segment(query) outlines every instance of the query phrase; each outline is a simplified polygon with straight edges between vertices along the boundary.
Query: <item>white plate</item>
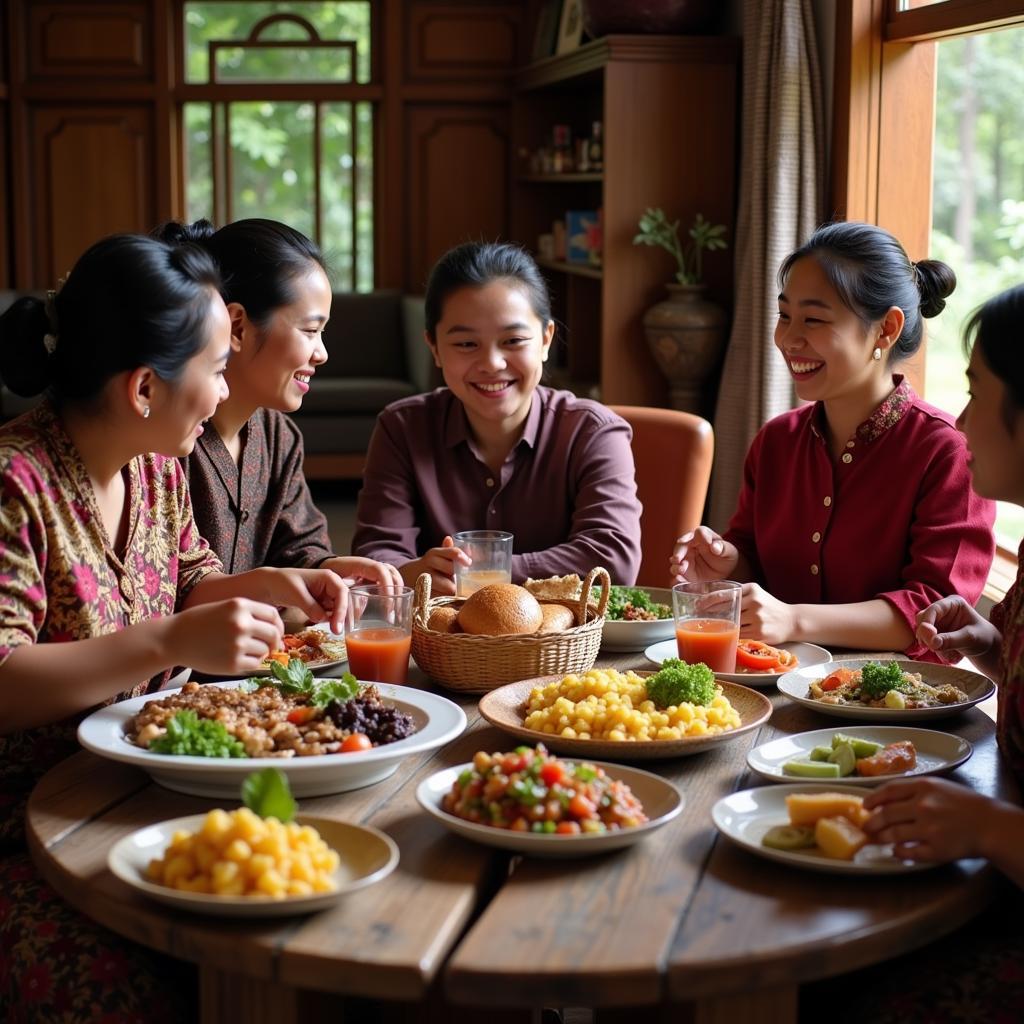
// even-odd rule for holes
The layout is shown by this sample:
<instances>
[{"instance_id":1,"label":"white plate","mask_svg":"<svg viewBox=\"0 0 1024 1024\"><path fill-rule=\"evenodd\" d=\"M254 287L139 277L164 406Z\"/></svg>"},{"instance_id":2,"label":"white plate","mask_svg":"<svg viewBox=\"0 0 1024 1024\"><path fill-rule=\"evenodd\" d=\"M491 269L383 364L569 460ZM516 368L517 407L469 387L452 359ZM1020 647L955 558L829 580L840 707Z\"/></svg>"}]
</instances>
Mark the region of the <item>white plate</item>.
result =
<instances>
[{"instance_id":1,"label":"white plate","mask_svg":"<svg viewBox=\"0 0 1024 1024\"><path fill-rule=\"evenodd\" d=\"M639 826L601 833L583 833L576 835L559 835L512 831L467 821L442 810L441 801L463 770L472 769L472 762L440 771L421 782L417 789L417 798L422 807L446 827L460 836L487 845L542 857L576 857L602 853L636 843L677 816L684 806L684 797L673 784L652 773L622 765L589 760L585 763L601 766L610 778L623 781L641 803L650 821Z\"/></svg>"},{"instance_id":2,"label":"white plate","mask_svg":"<svg viewBox=\"0 0 1024 1024\"><path fill-rule=\"evenodd\" d=\"M895 660L902 670L909 673L919 673L925 683L933 685L953 684L968 695L968 701L933 708L907 709L876 708L825 704L808 697L810 681L825 677L840 668L859 669L870 661L879 659L862 658L837 660L829 664L800 668L777 678L778 689L790 699L820 713L836 717L875 721L904 722L947 717L990 697L996 690L993 682L981 674L952 666L905 660Z\"/></svg>"},{"instance_id":3,"label":"white plate","mask_svg":"<svg viewBox=\"0 0 1024 1024\"><path fill-rule=\"evenodd\" d=\"M346 650L343 656L328 660L319 660L307 662L307 667L315 674L345 664L348 659ZM292 635L309 630L315 629L325 633L330 640L344 644L344 636L332 632L327 621L308 626L303 626L287 631ZM271 676L272 672L270 665L265 663L251 674L255 677Z\"/></svg>"},{"instance_id":4,"label":"white plate","mask_svg":"<svg viewBox=\"0 0 1024 1024\"><path fill-rule=\"evenodd\" d=\"M647 646L665 638L673 638L674 644L675 628L675 619L671 616L666 619L647 621L629 621L605 619L603 627L601 649L607 651L635 651L644 650ZM667 605L671 610L672 604L672 590L667 588L645 588L638 588L646 591L654 602Z\"/></svg>"},{"instance_id":5,"label":"white plate","mask_svg":"<svg viewBox=\"0 0 1024 1024\"><path fill-rule=\"evenodd\" d=\"M462 733L467 719L461 708L446 698L410 687L377 683L381 697L412 717L417 731L408 738L366 751L288 758L254 758L222 759L158 754L132 744L126 737L125 728L130 718L150 700L166 697L171 691L163 691L110 705L93 713L79 725L78 738L83 747L103 757L144 768L156 782L168 788L193 795L238 800L242 781L250 773L266 767L277 767L287 775L295 797L312 797L348 791L375 783L391 775L405 756L440 746ZM237 687L239 680L203 685Z\"/></svg>"},{"instance_id":6,"label":"white plate","mask_svg":"<svg viewBox=\"0 0 1024 1024\"><path fill-rule=\"evenodd\" d=\"M780 649L790 652L798 658L800 667L813 666L830 662L832 657L829 651L822 647L810 643L794 642L774 645ZM782 674L778 673L737 671L733 673L715 672L717 678L752 687L767 687L773 685ZM668 658L679 657L675 636L670 640L653 645L644 651L645 658L659 666Z\"/></svg>"},{"instance_id":7,"label":"white plate","mask_svg":"<svg viewBox=\"0 0 1024 1024\"><path fill-rule=\"evenodd\" d=\"M291 896L279 900L255 896L236 897L185 892L151 882L144 875L150 860L163 855L176 830L196 831L207 815L197 814L166 821L140 829L118 841L108 853L108 868L122 881L153 899L171 906L199 913L236 917L259 917L292 915L322 909L335 903L345 894L372 884L390 874L399 861L399 850L391 838L377 829L323 818L300 815L296 821L314 826L326 843L338 853L341 863L335 875L338 890L306 896Z\"/></svg>"},{"instance_id":8,"label":"white plate","mask_svg":"<svg viewBox=\"0 0 1024 1024\"><path fill-rule=\"evenodd\" d=\"M747 754L747 763L752 770L771 781L834 787L838 785L875 786L898 778L947 772L963 763L971 756L973 749L969 742L955 735L933 730L892 726L854 726L844 728L824 729L782 737L760 745ZM815 746L830 746L835 732L841 732L845 735L886 745L900 741L911 740L916 750L916 767L906 772L872 777L847 776L840 779L816 778L800 778L783 773L783 763L796 759L807 759Z\"/></svg>"},{"instance_id":9,"label":"white plate","mask_svg":"<svg viewBox=\"0 0 1024 1024\"><path fill-rule=\"evenodd\" d=\"M876 875L906 873L926 869L936 865L899 860L893 856L891 846L875 845L865 846L850 862L827 857L816 848L793 851L778 850L762 845L762 837L773 826L788 824L789 820L785 802L786 795L805 792L821 792L818 787L802 785L773 785L736 792L719 800L712 808L712 820L721 833L736 844L759 856L808 870L831 873ZM831 785L830 791L863 795L859 789L844 785Z\"/></svg>"}]
</instances>

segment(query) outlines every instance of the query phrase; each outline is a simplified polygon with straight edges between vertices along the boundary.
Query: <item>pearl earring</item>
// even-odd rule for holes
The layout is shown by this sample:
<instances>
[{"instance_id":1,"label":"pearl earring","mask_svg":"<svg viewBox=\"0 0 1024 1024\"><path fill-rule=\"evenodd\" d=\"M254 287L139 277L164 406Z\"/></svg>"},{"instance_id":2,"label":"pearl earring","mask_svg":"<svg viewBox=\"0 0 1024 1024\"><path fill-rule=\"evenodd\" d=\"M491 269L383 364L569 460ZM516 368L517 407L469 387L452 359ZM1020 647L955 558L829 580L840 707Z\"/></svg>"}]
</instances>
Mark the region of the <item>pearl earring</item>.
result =
<instances>
[{"instance_id":1,"label":"pearl earring","mask_svg":"<svg viewBox=\"0 0 1024 1024\"><path fill-rule=\"evenodd\" d=\"M143 408L142 414L143 418L149 418L151 410L148 405Z\"/></svg>"},{"instance_id":2,"label":"pearl earring","mask_svg":"<svg viewBox=\"0 0 1024 1024\"><path fill-rule=\"evenodd\" d=\"M876 361L881 359L882 352L880 348L876 346L873 351L872 358Z\"/></svg>"}]
</instances>

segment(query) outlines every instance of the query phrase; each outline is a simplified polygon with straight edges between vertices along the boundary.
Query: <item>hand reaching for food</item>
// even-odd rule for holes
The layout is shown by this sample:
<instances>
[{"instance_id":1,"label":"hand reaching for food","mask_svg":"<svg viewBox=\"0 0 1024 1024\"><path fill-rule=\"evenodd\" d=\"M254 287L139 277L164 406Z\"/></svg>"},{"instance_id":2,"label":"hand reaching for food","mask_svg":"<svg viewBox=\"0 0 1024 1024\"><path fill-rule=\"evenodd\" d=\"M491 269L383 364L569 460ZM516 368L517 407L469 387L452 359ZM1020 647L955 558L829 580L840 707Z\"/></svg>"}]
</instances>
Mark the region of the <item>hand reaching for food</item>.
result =
<instances>
[{"instance_id":1,"label":"hand reaching for food","mask_svg":"<svg viewBox=\"0 0 1024 1024\"><path fill-rule=\"evenodd\" d=\"M916 637L932 651L958 651L968 656L983 655L999 645L1001 638L999 632L970 605L962 597L953 595L936 601L917 615Z\"/></svg>"},{"instance_id":2,"label":"hand reaching for food","mask_svg":"<svg viewBox=\"0 0 1024 1024\"><path fill-rule=\"evenodd\" d=\"M465 566L471 565L472 561L466 553L455 546L452 536L445 536L441 546L430 549L421 557L402 566L401 575L408 585L414 586L418 576L425 572L431 575L431 588L433 596L453 596L456 592L454 577L456 561Z\"/></svg>"},{"instance_id":3,"label":"hand reaching for food","mask_svg":"<svg viewBox=\"0 0 1024 1024\"><path fill-rule=\"evenodd\" d=\"M678 538L670 562L670 572L674 582L701 582L730 578L738 564L739 556L736 547L725 540L707 526L702 526Z\"/></svg>"},{"instance_id":4,"label":"hand reaching for food","mask_svg":"<svg viewBox=\"0 0 1024 1024\"><path fill-rule=\"evenodd\" d=\"M173 631L170 646L180 661L201 672L218 675L246 675L258 671L268 652L280 647L284 630L279 614L274 606L244 598L235 598L198 605L166 620Z\"/></svg>"},{"instance_id":5,"label":"hand reaching for food","mask_svg":"<svg viewBox=\"0 0 1024 1024\"><path fill-rule=\"evenodd\" d=\"M741 589L740 637L751 637L772 645L795 639L795 618L793 608L773 596L756 583L745 583Z\"/></svg>"},{"instance_id":6,"label":"hand reaching for food","mask_svg":"<svg viewBox=\"0 0 1024 1024\"><path fill-rule=\"evenodd\" d=\"M395 566L368 558L358 557L334 556L322 562L320 568L332 571L342 577L343 581L351 585L372 584L387 586L401 587L405 585L400 572Z\"/></svg>"}]
</instances>

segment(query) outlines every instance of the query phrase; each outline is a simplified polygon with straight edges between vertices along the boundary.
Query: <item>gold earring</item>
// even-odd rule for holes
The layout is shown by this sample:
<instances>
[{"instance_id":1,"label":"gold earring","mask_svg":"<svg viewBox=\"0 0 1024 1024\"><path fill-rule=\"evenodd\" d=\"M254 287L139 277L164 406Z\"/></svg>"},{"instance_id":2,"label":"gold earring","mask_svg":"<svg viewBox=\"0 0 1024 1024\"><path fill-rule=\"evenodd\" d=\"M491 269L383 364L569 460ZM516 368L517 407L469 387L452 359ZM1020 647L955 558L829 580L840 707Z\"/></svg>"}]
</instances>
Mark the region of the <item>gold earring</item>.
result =
<instances>
[{"instance_id":1,"label":"gold earring","mask_svg":"<svg viewBox=\"0 0 1024 1024\"><path fill-rule=\"evenodd\" d=\"M149 417L151 410L148 405L143 408L142 415L144 419Z\"/></svg>"},{"instance_id":2,"label":"gold earring","mask_svg":"<svg viewBox=\"0 0 1024 1024\"><path fill-rule=\"evenodd\" d=\"M881 360L882 351L880 347L876 346L873 351L872 358L876 361Z\"/></svg>"}]
</instances>

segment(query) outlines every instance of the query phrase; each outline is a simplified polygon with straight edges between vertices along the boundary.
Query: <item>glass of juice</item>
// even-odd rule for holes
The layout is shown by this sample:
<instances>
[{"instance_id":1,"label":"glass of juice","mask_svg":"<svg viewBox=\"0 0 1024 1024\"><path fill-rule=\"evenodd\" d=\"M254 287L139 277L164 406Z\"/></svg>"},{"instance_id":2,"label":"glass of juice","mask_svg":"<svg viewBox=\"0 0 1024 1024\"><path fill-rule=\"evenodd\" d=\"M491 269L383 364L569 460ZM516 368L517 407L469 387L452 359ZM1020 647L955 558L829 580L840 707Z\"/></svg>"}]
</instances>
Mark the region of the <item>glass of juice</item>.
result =
<instances>
[{"instance_id":1,"label":"glass of juice","mask_svg":"<svg viewBox=\"0 0 1024 1024\"><path fill-rule=\"evenodd\" d=\"M483 530L458 532L453 538L455 546L463 550L473 561L469 567L456 562L454 574L457 595L465 597L490 584L511 582L511 569L513 534L501 531Z\"/></svg>"},{"instance_id":2,"label":"glass of juice","mask_svg":"<svg viewBox=\"0 0 1024 1024\"><path fill-rule=\"evenodd\" d=\"M412 611L414 590L409 587L385 586L373 584L350 587L348 606L346 612L346 645L350 670L359 680L393 683L406 683L410 655Z\"/></svg>"},{"instance_id":3,"label":"glass of juice","mask_svg":"<svg viewBox=\"0 0 1024 1024\"><path fill-rule=\"evenodd\" d=\"M723 580L694 583L675 584L672 591L678 653L681 660L688 663L703 662L715 672L734 673L736 665L736 651L739 633L741 598L741 584Z\"/></svg>"}]
</instances>

